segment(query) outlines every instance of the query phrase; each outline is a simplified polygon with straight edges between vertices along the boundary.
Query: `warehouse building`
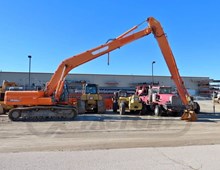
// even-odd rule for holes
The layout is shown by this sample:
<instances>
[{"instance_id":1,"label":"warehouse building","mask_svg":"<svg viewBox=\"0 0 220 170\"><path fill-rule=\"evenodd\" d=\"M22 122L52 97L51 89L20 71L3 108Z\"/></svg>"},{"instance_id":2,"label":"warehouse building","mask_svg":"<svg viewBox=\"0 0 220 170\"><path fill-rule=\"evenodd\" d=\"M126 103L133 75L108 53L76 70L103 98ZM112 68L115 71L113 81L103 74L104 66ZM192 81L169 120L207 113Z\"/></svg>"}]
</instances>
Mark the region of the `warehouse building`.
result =
<instances>
[{"instance_id":1,"label":"warehouse building","mask_svg":"<svg viewBox=\"0 0 220 170\"><path fill-rule=\"evenodd\" d=\"M74 91L80 91L83 83L91 83L98 84L101 92L106 93L111 93L116 90L123 89L134 91L136 86L140 84L152 84L153 81L155 85L168 86L172 86L175 90L175 85L170 76L154 76L132 75L121 75L99 74L69 74L66 79L68 86ZM6 80L16 82L17 84L25 89L29 89L44 88L47 82L49 81L53 74L51 73L38 73L18 72L0 72L0 81ZM191 95L195 95L208 96L209 94L209 83L211 80L207 77L182 77L185 85Z\"/></svg>"}]
</instances>

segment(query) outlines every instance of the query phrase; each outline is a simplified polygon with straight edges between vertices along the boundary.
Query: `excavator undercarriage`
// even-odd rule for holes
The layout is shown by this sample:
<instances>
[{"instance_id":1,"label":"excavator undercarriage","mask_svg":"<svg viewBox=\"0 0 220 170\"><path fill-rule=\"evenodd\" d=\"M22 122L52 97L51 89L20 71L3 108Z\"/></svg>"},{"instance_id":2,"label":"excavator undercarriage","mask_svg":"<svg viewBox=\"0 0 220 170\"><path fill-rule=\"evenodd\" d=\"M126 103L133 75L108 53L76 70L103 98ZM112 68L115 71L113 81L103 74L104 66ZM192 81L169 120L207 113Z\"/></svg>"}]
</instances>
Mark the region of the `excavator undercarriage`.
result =
<instances>
[{"instance_id":1,"label":"excavator undercarriage","mask_svg":"<svg viewBox=\"0 0 220 170\"><path fill-rule=\"evenodd\" d=\"M18 107L10 110L8 114L9 118L13 121L17 121L32 120L68 120L75 119L75 118L78 114L77 110L75 107L59 106L33 106L31 107Z\"/></svg>"}]
</instances>

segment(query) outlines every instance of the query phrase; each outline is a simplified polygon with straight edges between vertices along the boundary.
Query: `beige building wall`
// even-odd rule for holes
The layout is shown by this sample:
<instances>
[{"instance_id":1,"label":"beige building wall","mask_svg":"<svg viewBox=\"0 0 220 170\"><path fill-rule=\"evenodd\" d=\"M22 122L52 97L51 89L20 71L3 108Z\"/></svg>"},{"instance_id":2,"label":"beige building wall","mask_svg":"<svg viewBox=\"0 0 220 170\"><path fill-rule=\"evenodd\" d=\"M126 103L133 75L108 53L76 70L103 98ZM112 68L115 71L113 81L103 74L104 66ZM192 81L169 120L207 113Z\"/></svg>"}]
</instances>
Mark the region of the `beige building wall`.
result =
<instances>
[{"instance_id":1,"label":"beige building wall","mask_svg":"<svg viewBox=\"0 0 220 170\"><path fill-rule=\"evenodd\" d=\"M145 83L151 83L152 81L152 76L130 75L118 75L96 74L69 74L66 79L67 80L71 82L84 81L88 83L94 83L99 85L99 87L105 87L110 88L115 87L122 88L129 87L133 87L136 85L135 84L147 82ZM0 72L0 83L4 80L13 81L17 83L22 86L28 86L29 82L29 73L27 72ZM199 91L199 83L202 82L208 82L210 81L209 77L182 77L184 81L186 88L191 90L198 91ZM46 84L50 79L52 77L52 73L31 73L30 76L30 82L36 86L42 86ZM175 85L170 77L171 76L154 76L154 82L159 82L160 85L169 86L175 87Z\"/></svg>"}]
</instances>

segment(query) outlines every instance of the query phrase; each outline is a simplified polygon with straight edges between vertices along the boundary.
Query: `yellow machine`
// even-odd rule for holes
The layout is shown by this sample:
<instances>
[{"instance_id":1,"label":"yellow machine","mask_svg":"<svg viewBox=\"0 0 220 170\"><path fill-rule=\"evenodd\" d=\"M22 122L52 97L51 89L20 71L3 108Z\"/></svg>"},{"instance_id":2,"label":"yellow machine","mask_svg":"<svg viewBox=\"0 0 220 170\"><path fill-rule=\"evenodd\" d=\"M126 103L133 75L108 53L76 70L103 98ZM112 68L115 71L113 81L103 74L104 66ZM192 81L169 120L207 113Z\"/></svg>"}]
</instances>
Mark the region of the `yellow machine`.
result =
<instances>
[{"instance_id":1,"label":"yellow machine","mask_svg":"<svg viewBox=\"0 0 220 170\"><path fill-rule=\"evenodd\" d=\"M119 91L114 93L113 102L113 112L117 112L118 108L120 115L126 114L125 113L126 110L131 112L137 112L141 114L142 108L142 104L140 100L138 95L134 94L130 96L128 96L127 92L123 90L121 90Z\"/></svg>"},{"instance_id":2,"label":"yellow machine","mask_svg":"<svg viewBox=\"0 0 220 170\"><path fill-rule=\"evenodd\" d=\"M104 101L101 95L99 94L98 93L98 86L95 84L84 84L83 87L82 95L80 99L77 103L78 105L78 112L81 113L89 112L100 113L104 113L106 110Z\"/></svg>"},{"instance_id":3,"label":"yellow machine","mask_svg":"<svg viewBox=\"0 0 220 170\"><path fill-rule=\"evenodd\" d=\"M12 108L14 107L4 104L4 98L6 90L9 90L10 87L17 87L17 84L15 82L11 82L4 80L1 87L0 88L0 114L5 114Z\"/></svg>"}]
</instances>

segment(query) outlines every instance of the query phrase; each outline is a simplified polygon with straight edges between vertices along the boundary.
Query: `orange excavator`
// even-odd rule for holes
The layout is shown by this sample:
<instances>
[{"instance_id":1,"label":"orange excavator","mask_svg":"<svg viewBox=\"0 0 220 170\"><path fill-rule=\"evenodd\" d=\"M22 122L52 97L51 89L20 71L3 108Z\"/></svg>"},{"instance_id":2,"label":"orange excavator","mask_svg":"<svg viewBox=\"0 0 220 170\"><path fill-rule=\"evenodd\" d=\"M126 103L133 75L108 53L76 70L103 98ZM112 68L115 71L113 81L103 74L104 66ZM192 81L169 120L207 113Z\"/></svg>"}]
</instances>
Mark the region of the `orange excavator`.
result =
<instances>
[{"instance_id":1,"label":"orange excavator","mask_svg":"<svg viewBox=\"0 0 220 170\"><path fill-rule=\"evenodd\" d=\"M158 21L152 17L150 17L146 20L148 24L147 28L134 32L141 24L135 26L126 32L114 39L106 43L95 48L89 50L77 55L71 57L63 61L59 66L48 83L47 82L46 88L40 91L10 91L6 92L5 97L5 104L14 106L18 106L15 108L10 110L8 115L11 120L16 121L22 119L28 119L33 117L54 118L52 117L65 118L75 118L77 115L77 109L76 105L71 101L75 101L64 97L62 97L63 95L65 84L65 78L70 71L74 68L85 63L110 52L123 46L134 41L146 36L152 33L156 39L158 43L165 60L177 89L182 101L186 108L182 116L183 120L195 121L197 118L195 111L195 105L192 98L191 98L184 85L184 83L179 73L173 54L166 37L162 27Z\"/></svg>"}]
</instances>

